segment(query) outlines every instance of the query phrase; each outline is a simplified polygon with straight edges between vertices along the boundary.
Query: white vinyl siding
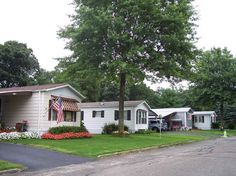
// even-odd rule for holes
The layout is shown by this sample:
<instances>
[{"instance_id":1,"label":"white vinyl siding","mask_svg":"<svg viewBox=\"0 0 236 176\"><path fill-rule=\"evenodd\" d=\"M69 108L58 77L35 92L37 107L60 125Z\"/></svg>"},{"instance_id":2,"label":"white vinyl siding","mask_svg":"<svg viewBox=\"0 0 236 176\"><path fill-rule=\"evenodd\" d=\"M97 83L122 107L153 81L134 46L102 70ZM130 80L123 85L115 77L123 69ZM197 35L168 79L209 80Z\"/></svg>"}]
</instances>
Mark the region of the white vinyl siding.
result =
<instances>
[{"instance_id":1,"label":"white vinyl siding","mask_svg":"<svg viewBox=\"0 0 236 176\"><path fill-rule=\"evenodd\" d=\"M45 132L51 127L67 125L68 126L80 126L80 119L76 118L76 122L67 121L63 122L57 124L57 122L49 119L49 100L51 99L51 95L60 96L71 98L81 101L80 97L68 88L63 88L59 89L46 92L45 91L37 92L33 92L32 95L10 96L4 96L2 103L2 121L6 127L15 127L16 123L22 122L24 120L28 120L28 131L36 131ZM79 112L76 112L76 117L79 117L80 117ZM69 120L69 115L68 118Z\"/></svg>"}]
</instances>

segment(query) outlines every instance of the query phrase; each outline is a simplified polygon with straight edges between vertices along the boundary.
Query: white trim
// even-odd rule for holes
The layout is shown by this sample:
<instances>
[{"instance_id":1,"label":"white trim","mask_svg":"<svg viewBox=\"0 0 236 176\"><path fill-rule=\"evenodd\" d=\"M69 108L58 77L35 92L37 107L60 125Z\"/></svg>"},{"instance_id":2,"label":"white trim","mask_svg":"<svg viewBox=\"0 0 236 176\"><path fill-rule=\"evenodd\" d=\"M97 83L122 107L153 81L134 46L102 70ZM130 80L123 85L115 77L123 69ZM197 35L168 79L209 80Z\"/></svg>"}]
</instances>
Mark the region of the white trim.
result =
<instances>
[{"instance_id":1,"label":"white trim","mask_svg":"<svg viewBox=\"0 0 236 176\"><path fill-rule=\"evenodd\" d=\"M151 108L146 101L145 101L141 102L141 103L137 105L138 106L142 104L145 104L147 106L148 110L151 110ZM136 107L136 106L132 106L135 107ZM148 115L147 114L147 116L148 116Z\"/></svg>"},{"instance_id":2,"label":"white trim","mask_svg":"<svg viewBox=\"0 0 236 176\"><path fill-rule=\"evenodd\" d=\"M6 91L0 92L0 94L3 93L9 93L22 92L34 92L31 90L13 90L15 91L12 90L10 91Z\"/></svg>"},{"instance_id":3,"label":"white trim","mask_svg":"<svg viewBox=\"0 0 236 176\"><path fill-rule=\"evenodd\" d=\"M35 90L31 92L45 91L48 91L55 90L63 88L68 87L72 90L83 99L87 98L80 93L74 88L70 85L68 84L65 85L59 86L51 88L45 89Z\"/></svg>"}]
</instances>

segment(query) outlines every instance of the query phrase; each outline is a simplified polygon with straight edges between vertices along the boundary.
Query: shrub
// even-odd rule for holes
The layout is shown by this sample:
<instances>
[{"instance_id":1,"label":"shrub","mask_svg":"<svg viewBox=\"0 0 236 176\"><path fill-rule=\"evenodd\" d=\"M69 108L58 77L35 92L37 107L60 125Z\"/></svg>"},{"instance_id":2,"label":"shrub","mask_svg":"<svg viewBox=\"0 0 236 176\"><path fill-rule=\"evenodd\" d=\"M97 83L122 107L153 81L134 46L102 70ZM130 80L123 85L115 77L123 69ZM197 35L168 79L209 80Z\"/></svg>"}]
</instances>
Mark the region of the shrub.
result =
<instances>
[{"instance_id":1,"label":"shrub","mask_svg":"<svg viewBox=\"0 0 236 176\"><path fill-rule=\"evenodd\" d=\"M220 124L217 122L213 123L212 124L212 128L215 129L219 129L220 128Z\"/></svg>"},{"instance_id":2,"label":"shrub","mask_svg":"<svg viewBox=\"0 0 236 176\"><path fill-rule=\"evenodd\" d=\"M86 132L80 132L76 133L72 132L66 132L68 133L54 134L50 133L46 133L41 136L42 139L50 139L54 140L69 139L88 138L92 137L92 136L90 133Z\"/></svg>"},{"instance_id":3,"label":"shrub","mask_svg":"<svg viewBox=\"0 0 236 176\"><path fill-rule=\"evenodd\" d=\"M233 123L229 123L228 125L228 129L233 129L231 130L235 129L235 124Z\"/></svg>"},{"instance_id":4,"label":"shrub","mask_svg":"<svg viewBox=\"0 0 236 176\"><path fill-rule=\"evenodd\" d=\"M139 130L134 133L137 134L144 134L157 133L155 131L151 130L139 129Z\"/></svg>"},{"instance_id":5,"label":"shrub","mask_svg":"<svg viewBox=\"0 0 236 176\"><path fill-rule=\"evenodd\" d=\"M62 126L58 127L53 127L49 129L49 133L54 134L58 134L71 132L75 133L82 132L88 132L86 128L83 126L80 127L76 126Z\"/></svg>"},{"instance_id":6,"label":"shrub","mask_svg":"<svg viewBox=\"0 0 236 176\"><path fill-rule=\"evenodd\" d=\"M103 128L102 134L111 134L115 131L118 131L118 125L114 123L110 123L112 124L105 124ZM128 131L128 128L125 124L124 129L126 131Z\"/></svg>"}]
</instances>

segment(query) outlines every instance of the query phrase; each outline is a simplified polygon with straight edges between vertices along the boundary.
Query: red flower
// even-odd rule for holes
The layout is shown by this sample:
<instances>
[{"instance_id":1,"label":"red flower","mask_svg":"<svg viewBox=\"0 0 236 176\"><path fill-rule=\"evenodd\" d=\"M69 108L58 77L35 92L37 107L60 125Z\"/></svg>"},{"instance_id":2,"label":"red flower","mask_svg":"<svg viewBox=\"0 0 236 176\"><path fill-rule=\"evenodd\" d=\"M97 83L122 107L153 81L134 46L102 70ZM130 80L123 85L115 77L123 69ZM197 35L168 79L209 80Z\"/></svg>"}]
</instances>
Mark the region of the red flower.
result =
<instances>
[{"instance_id":1,"label":"red flower","mask_svg":"<svg viewBox=\"0 0 236 176\"><path fill-rule=\"evenodd\" d=\"M56 134L46 133L41 136L42 139L51 139L55 140L68 139L83 138L89 138L93 136L90 133L86 132L72 133L74 132L68 132L66 133Z\"/></svg>"}]
</instances>

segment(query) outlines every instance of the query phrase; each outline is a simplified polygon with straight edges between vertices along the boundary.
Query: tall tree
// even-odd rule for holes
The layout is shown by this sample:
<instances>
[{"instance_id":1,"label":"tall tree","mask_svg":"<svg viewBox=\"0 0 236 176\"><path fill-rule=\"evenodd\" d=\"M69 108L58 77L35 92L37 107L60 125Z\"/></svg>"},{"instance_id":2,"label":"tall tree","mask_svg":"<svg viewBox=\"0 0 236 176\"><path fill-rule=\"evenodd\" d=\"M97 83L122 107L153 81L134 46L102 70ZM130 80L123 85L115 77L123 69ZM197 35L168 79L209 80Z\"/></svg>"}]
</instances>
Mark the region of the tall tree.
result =
<instances>
[{"instance_id":1,"label":"tall tree","mask_svg":"<svg viewBox=\"0 0 236 176\"><path fill-rule=\"evenodd\" d=\"M5 42L2 46L0 43L0 87L1 87L24 86L28 84L33 84L35 75L39 70L39 65L38 61L34 55L32 49L28 48L26 44L15 42L17 41L7 41L9 42Z\"/></svg>"},{"instance_id":2,"label":"tall tree","mask_svg":"<svg viewBox=\"0 0 236 176\"><path fill-rule=\"evenodd\" d=\"M76 14L74 15L72 24L68 26L60 31L60 36L69 39L67 47L74 52L72 56L76 61L77 65L89 74L98 71L105 79L119 80L119 132L123 134L124 128L124 100L125 88L127 80L135 82L141 82L145 78L169 78L180 77L188 69L193 56L194 45L193 45L195 30L194 20L196 20L193 8L190 0L99 0L74 0Z\"/></svg>"},{"instance_id":3,"label":"tall tree","mask_svg":"<svg viewBox=\"0 0 236 176\"><path fill-rule=\"evenodd\" d=\"M236 60L230 52L225 47L224 49L218 48L214 48L209 51L205 51L199 58L197 62L195 72L195 76L193 80L195 90L198 94L198 98L197 101L204 105L208 107L213 107L217 104L219 104L219 109L221 120L221 126L224 127L224 110L226 104L231 104L235 102L236 92Z\"/></svg>"}]
</instances>

